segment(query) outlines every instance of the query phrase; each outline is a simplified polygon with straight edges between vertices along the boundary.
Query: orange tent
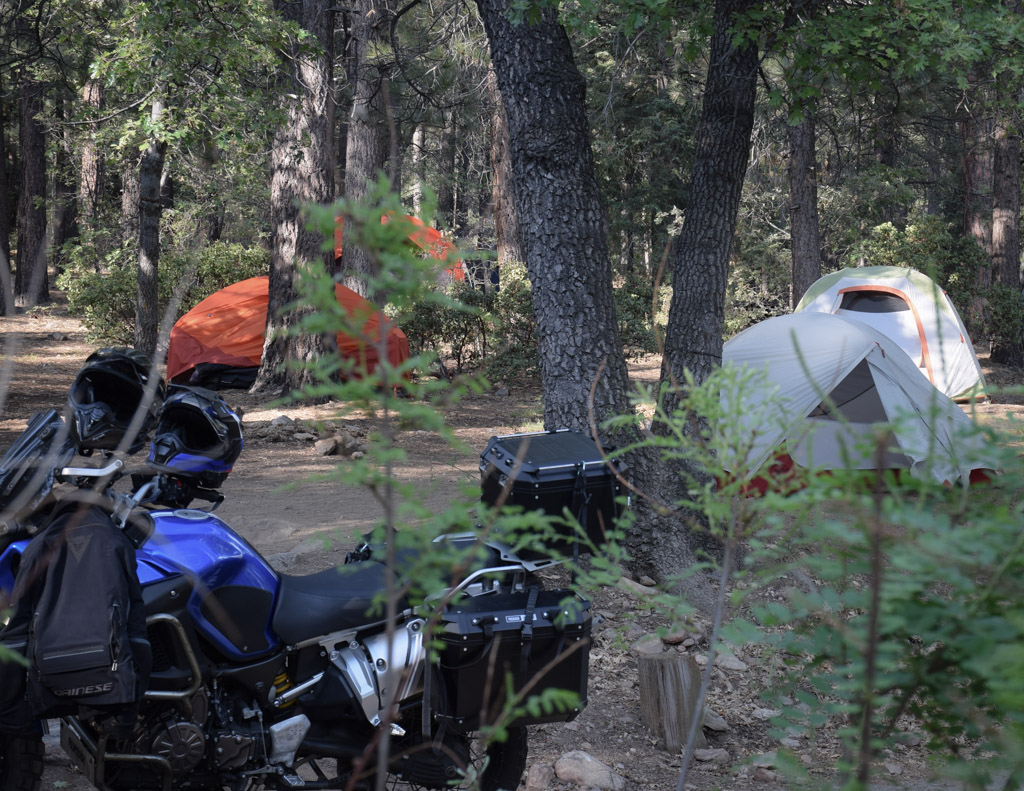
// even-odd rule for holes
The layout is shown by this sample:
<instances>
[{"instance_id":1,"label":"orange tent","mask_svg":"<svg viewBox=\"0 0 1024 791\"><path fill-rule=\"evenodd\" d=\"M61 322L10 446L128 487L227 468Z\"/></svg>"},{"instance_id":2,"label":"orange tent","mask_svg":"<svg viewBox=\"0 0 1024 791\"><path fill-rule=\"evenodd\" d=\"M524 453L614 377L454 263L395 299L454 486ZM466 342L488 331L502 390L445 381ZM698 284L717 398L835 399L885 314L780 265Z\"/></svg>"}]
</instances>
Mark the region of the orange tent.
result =
<instances>
[{"instance_id":1,"label":"orange tent","mask_svg":"<svg viewBox=\"0 0 1024 791\"><path fill-rule=\"evenodd\" d=\"M447 263L444 273L449 280L465 280L465 271L461 260L457 258L457 247L437 230L425 224L422 220L407 214L403 219L416 227L409 234L409 240L430 256ZM341 259L344 217L337 217L334 236L334 251L335 259ZM381 218L381 223L385 224L391 221L392 217L385 213Z\"/></svg>"},{"instance_id":2,"label":"orange tent","mask_svg":"<svg viewBox=\"0 0 1024 791\"><path fill-rule=\"evenodd\" d=\"M166 377L169 381L216 386L244 385L252 380L260 363L264 343L270 278L263 276L248 279L231 285L206 298L180 318L172 329L169 340ZM339 334L337 340L340 353L344 358L356 361L359 368L364 361L369 372L374 370L379 358L373 341L380 338L381 312L368 301L343 285L335 284L335 291L339 304L351 318L366 316L363 339ZM387 360L397 366L409 357L408 340L400 329L392 327L386 335Z\"/></svg>"}]
</instances>

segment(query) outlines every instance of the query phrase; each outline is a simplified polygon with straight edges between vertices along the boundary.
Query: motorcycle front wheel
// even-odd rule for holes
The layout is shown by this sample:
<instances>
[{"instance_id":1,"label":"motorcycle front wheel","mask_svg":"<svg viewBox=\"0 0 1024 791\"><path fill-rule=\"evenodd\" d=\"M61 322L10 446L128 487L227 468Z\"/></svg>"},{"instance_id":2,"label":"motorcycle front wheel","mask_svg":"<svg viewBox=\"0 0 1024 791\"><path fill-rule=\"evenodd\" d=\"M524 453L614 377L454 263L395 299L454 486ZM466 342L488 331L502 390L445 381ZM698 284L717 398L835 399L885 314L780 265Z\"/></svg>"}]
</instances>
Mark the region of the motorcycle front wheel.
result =
<instances>
[{"instance_id":1,"label":"motorcycle front wheel","mask_svg":"<svg viewBox=\"0 0 1024 791\"><path fill-rule=\"evenodd\" d=\"M43 746L40 736L20 737L0 734L0 791L39 791L43 768Z\"/></svg>"}]
</instances>

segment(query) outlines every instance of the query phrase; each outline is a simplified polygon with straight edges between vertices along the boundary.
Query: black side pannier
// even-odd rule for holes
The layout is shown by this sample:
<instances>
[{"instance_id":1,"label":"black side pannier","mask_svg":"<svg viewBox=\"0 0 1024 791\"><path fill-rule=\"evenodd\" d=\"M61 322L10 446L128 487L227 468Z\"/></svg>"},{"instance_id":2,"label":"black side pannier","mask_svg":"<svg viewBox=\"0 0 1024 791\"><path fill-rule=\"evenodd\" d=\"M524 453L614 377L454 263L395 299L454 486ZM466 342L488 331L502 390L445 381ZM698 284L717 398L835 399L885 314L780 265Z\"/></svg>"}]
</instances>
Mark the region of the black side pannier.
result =
<instances>
[{"instance_id":1,"label":"black side pannier","mask_svg":"<svg viewBox=\"0 0 1024 791\"><path fill-rule=\"evenodd\" d=\"M473 729L496 722L512 696L522 694L517 706L548 689L568 690L578 696L576 705L571 708L520 714L505 724L526 725L573 720L586 704L592 619L589 602L566 590L543 590L531 588L523 592L489 595L466 599L452 605L444 612L439 636L443 646L440 658L441 692L446 715L457 720L463 728Z\"/></svg>"},{"instance_id":2,"label":"black side pannier","mask_svg":"<svg viewBox=\"0 0 1024 791\"><path fill-rule=\"evenodd\" d=\"M482 501L492 506L505 505L521 506L526 511L538 510L547 515L562 516L566 507L578 521L592 544L599 549L606 543L605 532L622 512L618 498L626 492L615 472L622 474L626 466L620 461L607 461L591 438L575 431L560 431L519 434L492 437L482 454L480 462ZM573 533L547 540L543 548L548 552L570 554L576 550L587 551L587 546L576 547L578 535Z\"/></svg>"}]
</instances>

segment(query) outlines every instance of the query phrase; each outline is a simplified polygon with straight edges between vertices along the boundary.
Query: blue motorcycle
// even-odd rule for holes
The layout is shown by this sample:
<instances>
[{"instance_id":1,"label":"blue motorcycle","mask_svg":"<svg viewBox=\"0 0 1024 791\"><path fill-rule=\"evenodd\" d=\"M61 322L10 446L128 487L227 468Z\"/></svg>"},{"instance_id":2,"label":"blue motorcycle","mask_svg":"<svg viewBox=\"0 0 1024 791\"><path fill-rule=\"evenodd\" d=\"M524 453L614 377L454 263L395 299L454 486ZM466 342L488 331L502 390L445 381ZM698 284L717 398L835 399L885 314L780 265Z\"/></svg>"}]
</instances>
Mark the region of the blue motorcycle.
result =
<instances>
[{"instance_id":1,"label":"blue motorcycle","mask_svg":"<svg viewBox=\"0 0 1024 791\"><path fill-rule=\"evenodd\" d=\"M400 554L385 565L381 547L363 543L341 567L305 576L282 575L213 512L222 498L213 486L223 481L241 447L241 437L217 395L186 389L164 401L146 464L132 470L110 452L95 467L67 465L90 431L109 424L109 418L67 427L56 411L37 416L0 463L0 505L21 493L17 515L0 529L0 593L10 595L29 537L41 525L58 489L100 491L134 542L154 667L130 737L116 737L88 717L66 716L60 720L60 745L96 788L112 791L190 789L478 788L487 791L517 788L526 764L528 725L573 719L585 704L591 622L590 603L567 590L545 590L536 582L538 571L561 561L542 554L522 558L507 545L465 533L437 538L431 549L451 555L459 576L417 602L401 592L415 559ZM39 737L5 737L0 765L0 791L37 789L42 767ZM555 689L575 692L575 706L529 705L530 698ZM499 722L505 738L485 741L480 735ZM199 414L206 436L189 416Z\"/></svg>"}]
</instances>

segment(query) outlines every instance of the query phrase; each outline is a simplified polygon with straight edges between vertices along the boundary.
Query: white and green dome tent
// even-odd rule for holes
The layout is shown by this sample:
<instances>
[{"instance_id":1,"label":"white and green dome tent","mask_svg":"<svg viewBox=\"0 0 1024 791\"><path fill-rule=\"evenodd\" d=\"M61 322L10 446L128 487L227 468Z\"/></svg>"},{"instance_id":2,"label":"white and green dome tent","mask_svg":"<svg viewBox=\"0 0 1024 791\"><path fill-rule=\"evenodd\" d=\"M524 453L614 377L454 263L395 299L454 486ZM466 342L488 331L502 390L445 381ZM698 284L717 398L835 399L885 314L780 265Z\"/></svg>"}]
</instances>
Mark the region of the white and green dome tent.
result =
<instances>
[{"instance_id":1,"label":"white and green dome tent","mask_svg":"<svg viewBox=\"0 0 1024 791\"><path fill-rule=\"evenodd\" d=\"M736 449L725 463L730 472L760 488L767 467L778 461L816 471L843 470L904 469L915 477L951 483L982 479L997 465L986 442L961 408L916 372L916 365L895 342L866 324L843 317L806 311L767 319L743 331L723 345L723 366L747 372L722 390L724 447ZM890 432L881 458L876 445L880 426L888 424Z\"/></svg>"},{"instance_id":2,"label":"white and green dome tent","mask_svg":"<svg viewBox=\"0 0 1024 791\"><path fill-rule=\"evenodd\" d=\"M984 397L984 378L977 356L959 313L944 291L928 276L912 268L885 266L844 269L824 276L809 287L794 312L832 313L865 323L897 342L927 379L949 397L960 400Z\"/></svg>"}]
</instances>

